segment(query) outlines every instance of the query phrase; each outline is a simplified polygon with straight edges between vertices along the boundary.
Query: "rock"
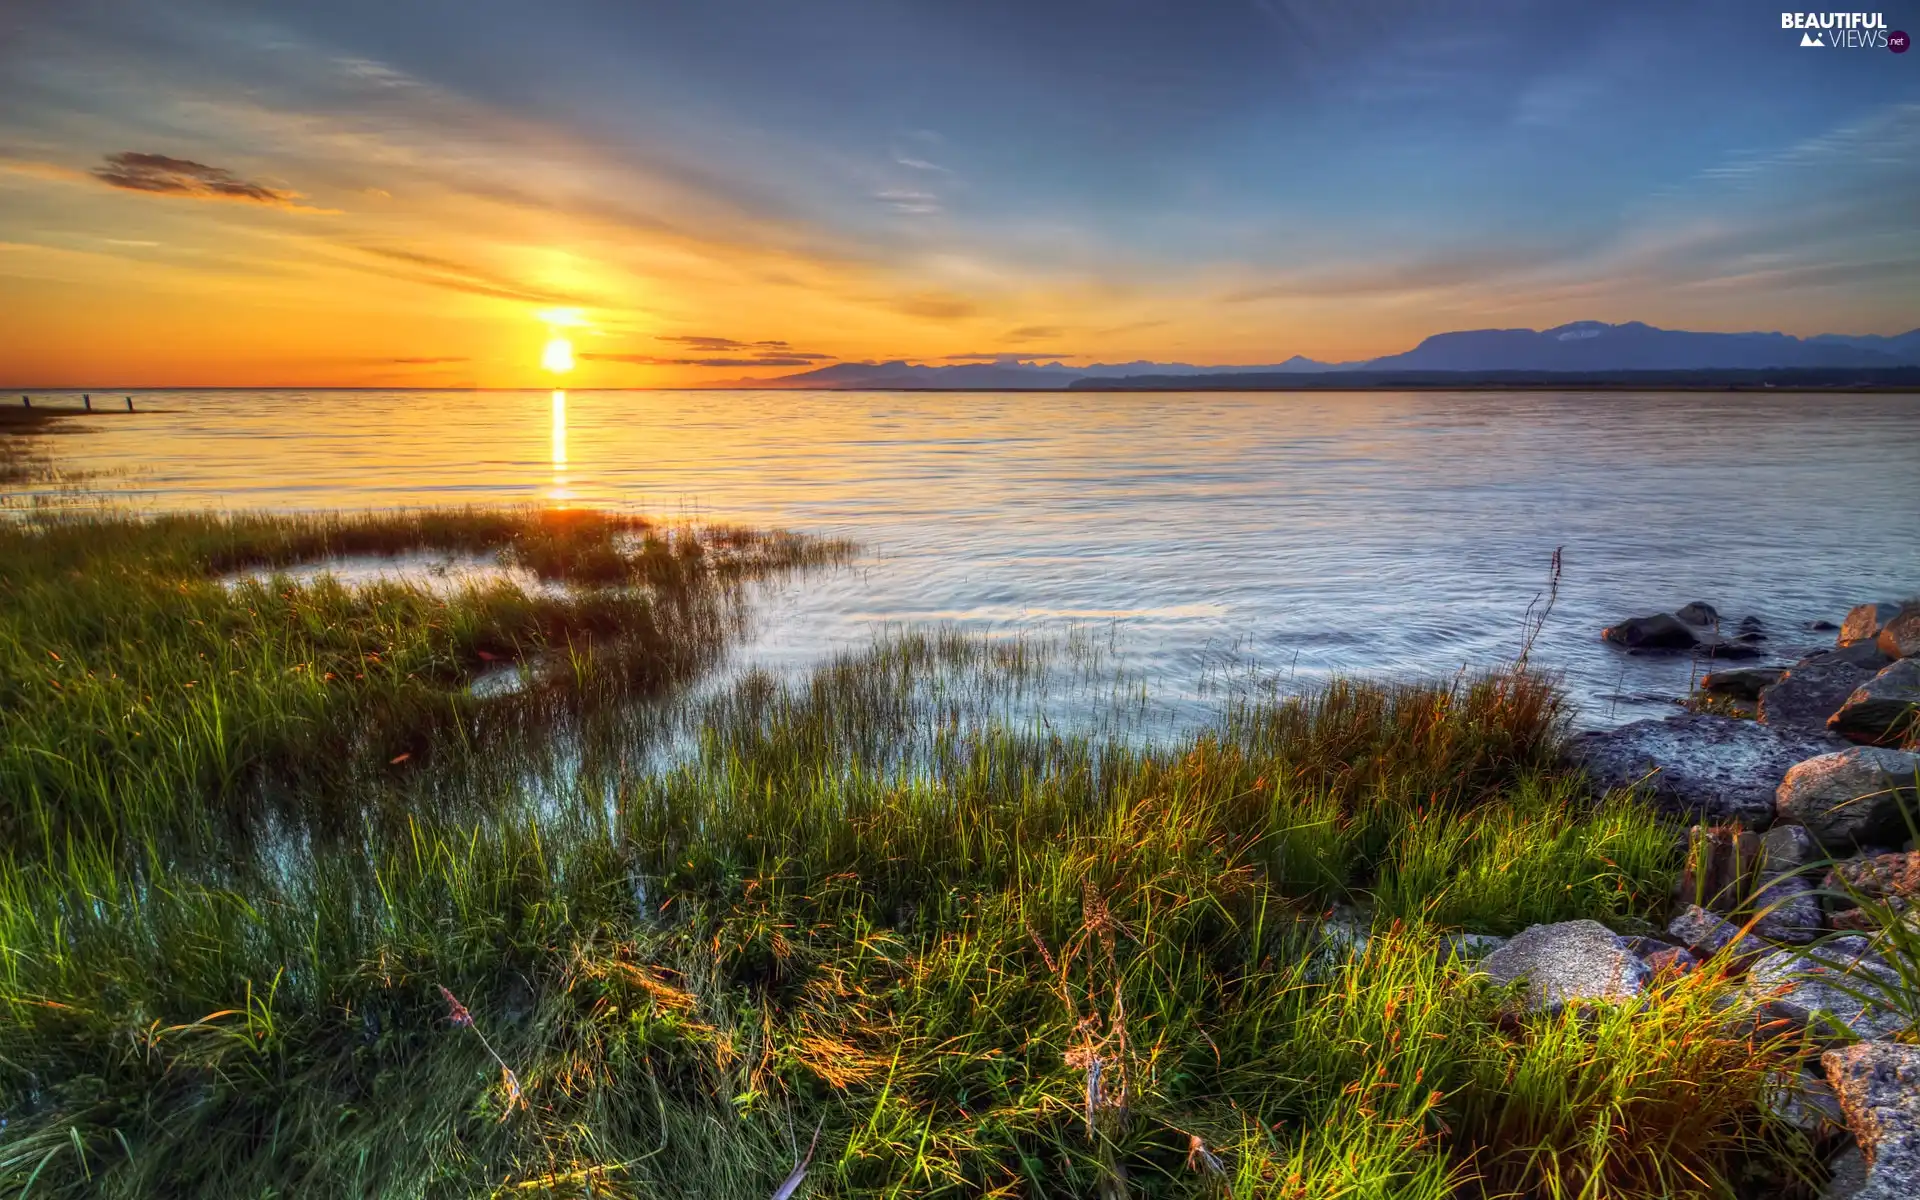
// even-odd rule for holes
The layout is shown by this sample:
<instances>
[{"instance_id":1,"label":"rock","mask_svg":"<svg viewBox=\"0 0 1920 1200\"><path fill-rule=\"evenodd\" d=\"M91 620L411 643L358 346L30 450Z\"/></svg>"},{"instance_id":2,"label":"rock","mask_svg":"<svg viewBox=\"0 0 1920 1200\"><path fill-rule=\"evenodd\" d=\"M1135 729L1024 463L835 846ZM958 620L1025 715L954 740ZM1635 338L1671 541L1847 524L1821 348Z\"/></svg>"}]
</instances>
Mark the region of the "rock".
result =
<instances>
[{"instance_id":1,"label":"rock","mask_svg":"<svg viewBox=\"0 0 1920 1200\"><path fill-rule=\"evenodd\" d=\"M1740 926L1698 905L1688 905L1672 918L1667 930L1670 937L1687 947L1699 959L1708 959L1731 946L1733 958L1737 960L1755 958L1774 952L1774 947L1750 933L1742 933Z\"/></svg>"},{"instance_id":2,"label":"rock","mask_svg":"<svg viewBox=\"0 0 1920 1200\"><path fill-rule=\"evenodd\" d=\"M1776 813L1780 820L1804 825L1816 840L1829 848L1906 841L1909 817L1920 822L1920 814L1912 813L1916 773L1920 771L1920 755L1877 747L1857 747L1817 756L1794 765L1777 788Z\"/></svg>"},{"instance_id":3,"label":"rock","mask_svg":"<svg viewBox=\"0 0 1920 1200\"><path fill-rule=\"evenodd\" d=\"M1322 954L1329 960L1335 962L1364 955L1370 942L1370 917L1352 906L1337 905L1319 924L1319 943Z\"/></svg>"},{"instance_id":4,"label":"rock","mask_svg":"<svg viewBox=\"0 0 1920 1200\"><path fill-rule=\"evenodd\" d=\"M1875 643L1865 642L1810 654L1797 661L1796 666L1827 663L1843 663L1866 668L1875 673L1896 661L1895 657L1882 652Z\"/></svg>"},{"instance_id":5,"label":"rock","mask_svg":"<svg viewBox=\"0 0 1920 1200\"><path fill-rule=\"evenodd\" d=\"M1823 728L1853 693L1887 663L1872 646L1864 646L1865 653L1855 647L1806 656L1759 693L1759 720L1769 725Z\"/></svg>"},{"instance_id":6,"label":"rock","mask_svg":"<svg viewBox=\"0 0 1920 1200\"><path fill-rule=\"evenodd\" d=\"M1902 659L1920 656L1920 604L1908 604L1886 622L1876 638L1876 645L1880 652L1891 658Z\"/></svg>"},{"instance_id":7,"label":"rock","mask_svg":"<svg viewBox=\"0 0 1920 1200\"><path fill-rule=\"evenodd\" d=\"M1847 1034L1867 1040L1885 1040L1905 1029L1907 1021L1895 1011L1853 993L1873 996L1879 989L1898 987L1898 976L1888 964L1870 953L1870 943L1863 937L1848 934L1805 950L1779 950L1767 955L1751 968L1748 987L1778 1016L1832 1037Z\"/></svg>"},{"instance_id":8,"label":"rock","mask_svg":"<svg viewBox=\"0 0 1920 1200\"><path fill-rule=\"evenodd\" d=\"M1555 1011L1568 1003L1587 1000L1628 1001L1643 992L1652 970L1630 950L1625 940L1591 919L1574 921L1531 926L1484 959L1482 970L1500 984L1526 979L1528 1007Z\"/></svg>"},{"instance_id":9,"label":"rock","mask_svg":"<svg viewBox=\"0 0 1920 1200\"><path fill-rule=\"evenodd\" d=\"M1822 1193L1821 1200L1853 1200L1866 1185L1867 1169L1865 1159L1858 1145L1851 1145L1828 1161L1829 1181L1828 1186Z\"/></svg>"},{"instance_id":10,"label":"rock","mask_svg":"<svg viewBox=\"0 0 1920 1200\"><path fill-rule=\"evenodd\" d=\"M1789 875L1774 879L1759 890L1745 908L1754 915L1752 933L1775 943L1806 944L1825 932L1823 910L1818 896L1811 883L1802 877Z\"/></svg>"},{"instance_id":11,"label":"rock","mask_svg":"<svg viewBox=\"0 0 1920 1200\"><path fill-rule=\"evenodd\" d=\"M1629 618L1601 631L1604 639L1632 649L1661 650L1688 650L1698 645L1701 639L1697 631L1673 615L1661 613Z\"/></svg>"},{"instance_id":12,"label":"rock","mask_svg":"<svg viewBox=\"0 0 1920 1200\"><path fill-rule=\"evenodd\" d=\"M1718 624L1720 617L1718 611L1714 606L1703 601L1694 601L1678 609L1673 615L1681 621L1696 627L1711 627Z\"/></svg>"},{"instance_id":13,"label":"rock","mask_svg":"<svg viewBox=\"0 0 1920 1200\"><path fill-rule=\"evenodd\" d=\"M1835 644L1842 646L1863 642L1870 643L1875 641L1885 624L1901 611L1897 603L1881 602L1859 604L1847 613L1839 629Z\"/></svg>"},{"instance_id":14,"label":"rock","mask_svg":"<svg viewBox=\"0 0 1920 1200\"><path fill-rule=\"evenodd\" d=\"M1878 935L1885 927L1881 919L1882 914L1867 908L1855 907L1831 915L1828 919L1828 926L1837 931L1870 935ZM1896 913L1905 911L1909 902L1895 898L1887 901L1886 907Z\"/></svg>"},{"instance_id":15,"label":"rock","mask_svg":"<svg viewBox=\"0 0 1920 1200\"><path fill-rule=\"evenodd\" d=\"M1879 899L1888 898L1910 898L1920 893L1920 850L1866 856L1837 863L1826 875L1823 886L1831 891Z\"/></svg>"},{"instance_id":16,"label":"rock","mask_svg":"<svg viewBox=\"0 0 1920 1200\"><path fill-rule=\"evenodd\" d=\"M1883 746L1901 746L1920 729L1920 657L1908 657L1895 662L1858 687L1827 723L1830 731L1856 743Z\"/></svg>"},{"instance_id":17,"label":"rock","mask_svg":"<svg viewBox=\"0 0 1920 1200\"><path fill-rule=\"evenodd\" d=\"M1642 955L1642 959L1655 974L1668 973L1682 974L1698 967L1700 960L1684 947L1670 946L1650 954Z\"/></svg>"},{"instance_id":18,"label":"rock","mask_svg":"<svg viewBox=\"0 0 1920 1200\"><path fill-rule=\"evenodd\" d=\"M1874 1041L1828 1051L1821 1057L1822 1066L1867 1167L1865 1185L1854 1194L1855 1200L1907 1200L1920 1195L1920 1047Z\"/></svg>"},{"instance_id":19,"label":"rock","mask_svg":"<svg viewBox=\"0 0 1920 1200\"><path fill-rule=\"evenodd\" d=\"M1743 634L1731 639L1705 634L1696 650L1707 660L1743 660L1761 657L1764 652L1756 643L1765 640L1764 635L1754 634Z\"/></svg>"},{"instance_id":20,"label":"rock","mask_svg":"<svg viewBox=\"0 0 1920 1200\"><path fill-rule=\"evenodd\" d=\"M1839 627L1829 620L1818 619L1806 623L1805 627L1810 631L1819 632L1829 632L1837 630Z\"/></svg>"},{"instance_id":21,"label":"rock","mask_svg":"<svg viewBox=\"0 0 1920 1200\"><path fill-rule=\"evenodd\" d=\"M1749 667L1729 669L1708 674L1701 681L1701 689L1709 694L1726 696L1749 701L1758 699L1761 690L1778 681L1785 674L1786 668Z\"/></svg>"},{"instance_id":22,"label":"rock","mask_svg":"<svg viewBox=\"0 0 1920 1200\"><path fill-rule=\"evenodd\" d=\"M1847 1120L1836 1094L1824 1078L1809 1071L1793 1072L1777 1071L1770 1074L1766 1094L1768 1107L1775 1115L1809 1135L1820 1137L1847 1131Z\"/></svg>"},{"instance_id":23,"label":"rock","mask_svg":"<svg viewBox=\"0 0 1920 1200\"><path fill-rule=\"evenodd\" d=\"M1777 824L1768 829L1762 837L1760 876L1764 880L1798 870L1822 858L1822 851L1803 825Z\"/></svg>"},{"instance_id":24,"label":"rock","mask_svg":"<svg viewBox=\"0 0 1920 1200\"><path fill-rule=\"evenodd\" d=\"M1450 958L1458 958L1464 962L1478 962L1505 944L1506 939L1495 935L1457 932L1445 935L1441 942L1441 958L1443 962Z\"/></svg>"},{"instance_id":25,"label":"rock","mask_svg":"<svg viewBox=\"0 0 1920 1200\"><path fill-rule=\"evenodd\" d=\"M1755 873L1762 855L1763 840L1760 835L1735 825L1712 826L1696 825L1689 831L1689 845L1683 868L1674 888L1677 902L1698 904L1716 912L1732 912L1753 890Z\"/></svg>"},{"instance_id":26,"label":"rock","mask_svg":"<svg viewBox=\"0 0 1920 1200\"><path fill-rule=\"evenodd\" d=\"M1578 734L1569 744L1570 759L1586 768L1592 782L1602 790L1643 784L1666 810L1715 823L1737 822L1753 828L1772 823L1776 787L1794 763L1844 747L1845 743L1822 732L1772 728L1751 721L1708 714L1681 714L1633 722L1614 729Z\"/></svg>"}]
</instances>

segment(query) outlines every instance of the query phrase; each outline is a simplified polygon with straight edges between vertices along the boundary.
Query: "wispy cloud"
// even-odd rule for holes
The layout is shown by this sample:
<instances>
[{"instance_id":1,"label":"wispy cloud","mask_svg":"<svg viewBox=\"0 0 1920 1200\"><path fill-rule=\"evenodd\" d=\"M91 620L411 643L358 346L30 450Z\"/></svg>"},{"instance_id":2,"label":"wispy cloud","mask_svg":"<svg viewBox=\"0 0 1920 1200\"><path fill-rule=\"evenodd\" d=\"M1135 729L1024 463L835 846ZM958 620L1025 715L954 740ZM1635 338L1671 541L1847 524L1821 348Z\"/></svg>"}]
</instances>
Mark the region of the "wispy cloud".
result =
<instances>
[{"instance_id":1,"label":"wispy cloud","mask_svg":"<svg viewBox=\"0 0 1920 1200\"><path fill-rule=\"evenodd\" d=\"M309 212L321 211L298 204L305 197L299 192L241 178L228 169L156 153L129 151L106 155L104 164L91 170L92 177L115 188L146 193L210 200L240 201Z\"/></svg>"},{"instance_id":2,"label":"wispy cloud","mask_svg":"<svg viewBox=\"0 0 1920 1200\"><path fill-rule=\"evenodd\" d=\"M938 214L943 211L939 197L930 192L904 188L890 188L876 193L874 198L898 213L927 215Z\"/></svg>"},{"instance_id":3,"label":"wispy cloud","mask_svg":"<svg viewBox=\"0 0 1920 1200\"><path fill-rule=\"evenodd\" d=\"M361 269L449 290L494 298L562 306L590 306L594 303L575 294L532 286L477 266L441 256L407 249L360 245L348 248L383 261L380 266L353 264Z\"/></svg>"},{"instance_id":4,"label":"wispy cloud","mask_svg":"<svg viewBox=\"0 0 1920 1200\"><path fill-rule=\"evenodd\" d=\"M814 365L820 356L795 356L679 358L640 354L614 353L582 353L576 356L586 361L613 362L653 366L744 367L793 367Z\"/></svg>"}]
</instances>

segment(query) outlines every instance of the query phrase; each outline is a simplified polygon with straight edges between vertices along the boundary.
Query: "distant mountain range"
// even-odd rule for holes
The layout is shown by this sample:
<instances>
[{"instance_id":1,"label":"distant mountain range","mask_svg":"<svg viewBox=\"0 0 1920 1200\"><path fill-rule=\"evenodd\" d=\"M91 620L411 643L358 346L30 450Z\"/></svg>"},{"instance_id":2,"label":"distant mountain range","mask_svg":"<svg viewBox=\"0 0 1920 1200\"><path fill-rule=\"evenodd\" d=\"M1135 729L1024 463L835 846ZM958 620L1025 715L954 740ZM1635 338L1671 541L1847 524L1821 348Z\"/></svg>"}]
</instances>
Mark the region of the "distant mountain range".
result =
<instances>
[{"instance_id":1,"label":"distant mountain range","mask_svg":"<svg viewBox=\"0 0 1920 1200\"><path fill-rule=\"evenodd\" d=\"M1707 333L1660 329L1637 321L1616 325L1584 320L1546 330L1488 329L1434 334L1407 352L1359 362L1325 363L1297 356L1275 364L1214 366L1144 361L1076 367L1060 363L1012 359L947 365L921 365L899 360L881 363L843 363L773 379L737 380L712 386L823 389L973 389L1097 387L1103 379L1140 386L1176 386L1183 378L1228 384L1231 376L1346 375L1375 378L1408 374L1623 375L1638 372L1729 372L1878 369L1920 366L1920 328L1894 337L1826 334L1803 339L1779 333Z\"/></svg>"}]
</instances>

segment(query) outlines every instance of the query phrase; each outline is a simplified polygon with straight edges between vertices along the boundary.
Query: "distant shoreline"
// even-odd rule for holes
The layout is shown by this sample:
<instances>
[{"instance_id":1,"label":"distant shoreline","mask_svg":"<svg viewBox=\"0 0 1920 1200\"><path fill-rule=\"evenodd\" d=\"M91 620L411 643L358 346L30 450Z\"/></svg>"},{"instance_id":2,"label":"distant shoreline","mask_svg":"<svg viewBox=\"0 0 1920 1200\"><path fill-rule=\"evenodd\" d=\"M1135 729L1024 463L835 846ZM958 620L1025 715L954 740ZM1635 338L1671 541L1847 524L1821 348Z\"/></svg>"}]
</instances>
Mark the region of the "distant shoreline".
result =
<instances>
[{"instance_id":1,"label":"distant shoreline","mask_svg":"<svg viewBox=\"0 0 1920 1200\"><path fill-rule=\"evenodd\" d=\"M305 384L121 386L90 389L115 395L191 392L525 392L564 391L574 393L625 392L884 392L1052 394L1071 392L1431 392L1535 392L1580 391L1671 393L1882 394L1920 394L1920 367L1873 371L1812 369L1744 372L1631 372L1575 374L1432 372L1227 373L1186 376L1158 375L1079 379L1057 386L793 385L771 380L762 385L697 386L569 386L481 387L385 385L326 386ZM0 403L0 431L19 432L62 417L128 415L121 406L103 403L90 410L65 401L89 388L13 388L5 391L33 393L42 402L32 409Z\"/></svg>"}]
</instances>

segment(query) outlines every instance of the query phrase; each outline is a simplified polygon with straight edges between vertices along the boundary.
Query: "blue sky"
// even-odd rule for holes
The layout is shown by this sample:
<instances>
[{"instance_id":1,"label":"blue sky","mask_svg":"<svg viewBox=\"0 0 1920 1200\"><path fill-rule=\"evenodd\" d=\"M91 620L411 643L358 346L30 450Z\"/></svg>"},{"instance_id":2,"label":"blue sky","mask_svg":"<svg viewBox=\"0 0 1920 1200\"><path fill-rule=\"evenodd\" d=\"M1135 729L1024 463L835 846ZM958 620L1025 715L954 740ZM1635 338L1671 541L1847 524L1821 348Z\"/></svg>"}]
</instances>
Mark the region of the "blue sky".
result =
<instances>
[{"instance_id":1,"label":"blue sky","mask_svg":"<svg viewBox=\"0 0 1920 1200\"><path fill-rule=\"evenodd\" d=\"M1386 354L1442 329L1636 319L1689 328L1893 333L1920 323L1920 53L1802 48L1775 8L1755 4L1069 3L450 2L278 5L15 1L0 19L0 296L10 309L37 295L67 303L117 279L108 325L128 344L188 341L169 297L196 296L211 330L246 330L263 305L310 325L308 341L267 338L258 369L352 371L331 360L444 359L447 372L491 378L479 348L556 303L578 309L583 349L636 382L712 377L674 339L783 343L796 353L860 359L994 353L1238 362ZM164 181L148 191L102 180L108 154L162 155L260 184L265 201ZM73 353L82 318L45 314L1 355ZM1884 13L1890 28L1920 27L1917 9Z\"/></svg>"}]
</instances>

